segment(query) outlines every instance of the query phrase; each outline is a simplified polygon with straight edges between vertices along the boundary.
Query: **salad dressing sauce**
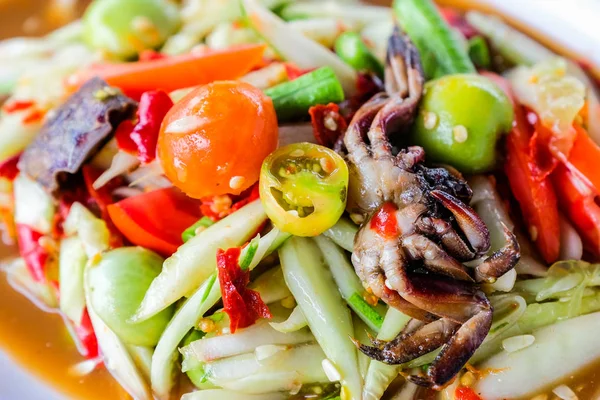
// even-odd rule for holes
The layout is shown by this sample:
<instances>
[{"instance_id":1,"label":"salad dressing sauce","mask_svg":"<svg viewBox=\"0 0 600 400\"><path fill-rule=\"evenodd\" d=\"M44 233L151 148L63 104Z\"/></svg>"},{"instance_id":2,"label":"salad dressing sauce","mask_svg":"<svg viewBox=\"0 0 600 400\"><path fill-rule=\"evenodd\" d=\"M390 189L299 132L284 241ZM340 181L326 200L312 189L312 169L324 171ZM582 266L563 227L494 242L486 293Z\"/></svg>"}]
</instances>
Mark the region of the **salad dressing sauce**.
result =
<instances>
[{"instance_id":1,"label":"salad dressing sauce","mask_svg":"<svg viewBox=\"0 0 600 400\"><path fill-rule=\"evenodd\" d=\"M79 377L70 373L69 368L83 360L69 336L59 314L47 313L41 310L26 297L15 291L9 286L4 273L0 273L0 349L33 374L52 385L59 391L72 398L95 400L110 400L129 399L129 397L104 368L99 368L87 376ZM2 18L0 37L9 37L20 30L23 20L37 10L43 1L24 1L8 0L0 3L0 14L5 15L11 14L11 18ZM600 360L581 372L570 377L565 383L575 390L580 399L600 399ZM577 55L546 40L526 26L509 18L509 22L527 34L551 48L576 59L581 59ZM472 0L438 0L440 4L480 10L486 12L495 13L491 7L478 4ZM0 244L0 258L11 255L11 250ZM389 1L383 0L370 2L389 6ZM551 392L548 399L557 398ZM596 77L600 76L599 71L595 69Z\"/></svg>"}]
</instances>

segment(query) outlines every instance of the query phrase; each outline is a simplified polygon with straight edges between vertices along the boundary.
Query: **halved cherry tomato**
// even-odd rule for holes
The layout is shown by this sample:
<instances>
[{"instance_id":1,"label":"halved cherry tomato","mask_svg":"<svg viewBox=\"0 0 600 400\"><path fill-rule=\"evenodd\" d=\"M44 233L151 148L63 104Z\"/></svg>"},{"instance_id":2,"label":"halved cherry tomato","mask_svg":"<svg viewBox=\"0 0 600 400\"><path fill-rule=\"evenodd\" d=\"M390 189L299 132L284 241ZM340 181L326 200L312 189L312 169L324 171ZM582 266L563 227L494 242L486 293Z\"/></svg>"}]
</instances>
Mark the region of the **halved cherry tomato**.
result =
<instances>
[{"instance_id":1,"label":"halved cherry tomato","mask_svg":"<svg viewBox=\"0 0 600 400\"><path fill-rule=\"evenodd\" d=\"M146 193L141 195L128 198L113 204L108 205L108 213L119 231L134 244L148 248L166 256L171 255L182 243L181 235L184 230L197 221L200 216L199 203L187 197L174 188L167 188Z\"/></svg>"},{"instance_id":2,"label":"halved cherry tomato","mask_svg":"<svg viewBox=\"0 0 600 400\"><path fill-rule=\"evenodd\" d=\"M267 214L276 227L283 231L299 236L317 236L335 224L345 210L349 175L348 168L344 160L335 152L325 147L308 143L297 143L280 148L271 154L263 163L260 180L260 197Z\"/></svg>"},{"instance_id":3,"label":"halved cherry tomato","mask_svg":"<svg viewBox=\"0 0 600 400\"><path fill-rule=\"evenodd\" d=\"M166 175L174 184L189 196L195 198L226 194L239 194L258 180L261 164L265 157L276 148L278 140L278 129L276 115L271 99L258 89L246 83L229 81L221 81L200 87L193 91L176 104L167 114L162 124L158 142L158 155Z\"/></svg>"},{"instance_id":4,"label":"halved cherry tomato","mask_svg":"<svg viewBox=\"0 0 600 400\"><path fill-rule=\"evenodd\" d=\"M575 226L582 239L587 250L597 257L600 257L600 207L596 201L598 193L574 172L569 170L567 166L559 164L553 174L553 180L562 210L566 213L570 220Z\"/></svg>"}]
</instances>

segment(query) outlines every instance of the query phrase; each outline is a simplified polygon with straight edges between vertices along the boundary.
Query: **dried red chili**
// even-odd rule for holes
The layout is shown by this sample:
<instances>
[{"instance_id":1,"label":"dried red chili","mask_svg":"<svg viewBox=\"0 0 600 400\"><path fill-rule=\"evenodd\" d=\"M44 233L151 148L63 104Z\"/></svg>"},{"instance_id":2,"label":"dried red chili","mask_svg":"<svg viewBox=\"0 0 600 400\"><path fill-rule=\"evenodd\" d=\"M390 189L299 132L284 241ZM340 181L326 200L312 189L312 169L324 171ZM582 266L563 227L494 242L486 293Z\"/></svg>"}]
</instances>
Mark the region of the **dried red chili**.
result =
<instances>
[{"instance_id":1,"label":"dried red chili","mask_svg":"<svg viewBox=\"0 0 600 400\"><path fill-rule=\"evenodd\" d=\"M116 130L115 135L118 147L122 150L136 155L141 162L148 163L155 159L157 142L161 124L166 114L173 105L171 98L162 90L144 92L141 96L137 113L137 121L134 126L133 121L127 120L121 123Z\"/></svg>"},{"instance_id":2,"label":"dried red chili","mask_svg":"<svg viewBox=\"0 0 600 400\"><path fill-rule=\"evenodd\" d=\"M313 133L318 144L331 148L333 148L337 141L340 139L347 129L347 125L346 121L339 112L339 105L332 103L325 105L317 105L313 106L308 110L311 117L311 121L313 128Z\"/></svg>"},{"instance_id":3,"label":"dried red chili","mask_svg":"<svg viewBox=\"0 0 600 400\"><path fill-rule=\"evenodd\" d=\"M247 288L250 278L250 271L241 269L239 265L240 248L237 247L226 250L218 249L217 254L218 280L220 284L224 308L230 319L230 330L232 334L238 329L247 327L255 323L258 318L271 318L272 316L267 306L261 298L259 293Z\"/></svg>"}]
</instances>

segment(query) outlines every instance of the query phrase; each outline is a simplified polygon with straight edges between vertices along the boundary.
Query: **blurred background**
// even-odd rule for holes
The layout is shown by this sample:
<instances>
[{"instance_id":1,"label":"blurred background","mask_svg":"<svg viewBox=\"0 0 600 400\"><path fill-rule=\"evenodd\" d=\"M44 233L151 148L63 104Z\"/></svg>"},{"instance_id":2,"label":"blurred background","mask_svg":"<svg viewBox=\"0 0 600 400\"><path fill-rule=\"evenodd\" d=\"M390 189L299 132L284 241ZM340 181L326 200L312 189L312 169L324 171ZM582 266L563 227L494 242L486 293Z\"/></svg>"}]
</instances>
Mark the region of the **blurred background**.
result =
<instances>
[{"instance_id":1,"label":"blurred background","mask_svg":"<svg viewBox=\"0 0 600 400\"><path fill-rule=\"evenodd\" d=\"M89 0L0 0L0 39L18 35L38 36L48 32L77 18L83 11Z\"/></svg>"}]
</instances>

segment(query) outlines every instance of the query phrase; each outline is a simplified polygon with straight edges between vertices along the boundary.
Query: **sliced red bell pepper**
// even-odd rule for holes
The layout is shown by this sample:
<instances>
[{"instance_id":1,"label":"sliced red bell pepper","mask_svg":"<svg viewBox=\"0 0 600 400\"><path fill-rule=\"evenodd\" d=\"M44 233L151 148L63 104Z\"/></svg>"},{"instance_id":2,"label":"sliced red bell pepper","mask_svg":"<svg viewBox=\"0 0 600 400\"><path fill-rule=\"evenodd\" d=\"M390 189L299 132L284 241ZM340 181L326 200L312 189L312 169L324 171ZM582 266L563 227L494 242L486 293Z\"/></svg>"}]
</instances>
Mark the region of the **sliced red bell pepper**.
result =
<instances>
[{"instance_id":1,"label":"sliced red bell pepper","mask_svg":"<svg viewBox=\"0 0 600 400\"><path fill-rule=\"evenodd\" d=\"M569 220L573 223L581 237L586 249L596 257L600 257L600 207L596 201L598 193L583 180L578 175L575 171L571 171L567 166L560 164L555 170L552 176L554 184L562 210L568 216Z\"/></svg>"},{"instance_id":2,"label":"sliced red bell pepper","mask_svg":"<svg viewBox=\"0 0 600 400\"><path fill-rule=\"evenodd\" d=\"M600 170L597 164L600 160L600 148L589 136L585 129L576 123L574 127L576 134L576 138L568 159L569 163L588 179L590 184L595 188L596 192L600 193Z\"/></svg>"},{"instance_id":3,"label":"sliced red bell pepper","mask_svg":"<svg viewBox=\"0 0 600 400\"><path fill-rule=\"evenodd\" d=\"M192 52L181 55L136 62L100 65L83 71L70 77L66 83L70 91L75 91L85 82L97 75L111 85L119 88L132 97L137 98L144 92L159 89L168 92L178 89L204 84L218 80L234 79L243 75L262 62L262 56L266 46L251 44L223 50L202 52Z\"/></svg>"},{"instance_id":4,"label":"sliced red bell pepper","mask_svg":"<svg viewBox=\"0 0 600 400\"><path fill-rule=\"evenodd\" d=\"M171 98L163 91L153 91L145 92L141 96L136 115L138 121L134 123L129 120L123 121L118 127L115 133L115 137L117 144L120 149L129 153L135 154L142 163L148 163L154 160L156 156L156 149L160 128L162 121L169 110L173 105Z\"/></svg>"},{"instance_id":5,"label":"sliced red bell pepper","mask_svg":"<svg viewBox=\"0 0 600 400\"><path fill-rule=\"evenodd\" d=\"M236 330L247 327L255 323L258 318L273 318L268 308L261 298L259 293L247 288L250 278L250 270L242 270L239 264L239 257L241 253L241 248L237 247L226 250L219 249L217 252L217 259L218 275L223 301L224 310L229 315L230 321L230 332L234 334Z\"/></svg>"},{"instance_id":6,"label":"sliced red bell pepper","mask_svg":"<svg viewBox=\"0 0 600 400\"><path fill-rule=\"evenodd\" d=\"M201 217L199 202L188 197L175 188L165 188L122 200L107 207L110 217L117 228L126 238L134 244L151 249L165 256L169 256L176 251L178 246L182 245L181 233Z\"/></svg>"},{"instance_id":7,"label":"sliced red bell pepper","mask_svg":"<svg viewBox=\"0 0 600 400\"><path fill-rule=\"evenodd\" d=\"M347 127L346 121L339 112L339 105L332 103L325 105L316 105L309 108L309 112L313 129L313 133L318 144L331 148L335 145L345 132Z\"/></svg>"},{"instance_id":8,"label":"sliced red bell pepper","mask_svg":"<svg viewBox=\"0 0 600 400\"><path fill-rule=\"evenodd\" d=\"M541 177L534 170L535 165L531 157L529 149L530 134L522 107L515 105L515 120L513 128L506 141L507 153L504 169L507 176L512 192L519 204L526 224L529 230L530 236L546 262L551 263L557 260L559 255L560 235L557 200L555 192L549 177Z\"/></svg>"},{"instance_id":9,"label":"sliced red bell pepper","mask_svg":"<svg viewBox=\"0 0 600 400\"><path fill-rule=\"evenodd\" d=\"M42 247L39 243L39 239L44 236L44 235L36 231L28 225L16 223L16 227L18 240L19 252L25 263L32 277L38 282L46 282L46 265L50 255L47 250Z\"/></svg>"}]
</instances>

